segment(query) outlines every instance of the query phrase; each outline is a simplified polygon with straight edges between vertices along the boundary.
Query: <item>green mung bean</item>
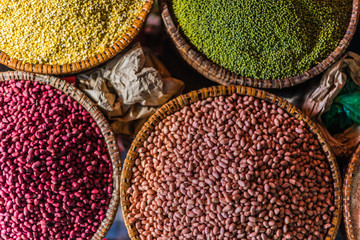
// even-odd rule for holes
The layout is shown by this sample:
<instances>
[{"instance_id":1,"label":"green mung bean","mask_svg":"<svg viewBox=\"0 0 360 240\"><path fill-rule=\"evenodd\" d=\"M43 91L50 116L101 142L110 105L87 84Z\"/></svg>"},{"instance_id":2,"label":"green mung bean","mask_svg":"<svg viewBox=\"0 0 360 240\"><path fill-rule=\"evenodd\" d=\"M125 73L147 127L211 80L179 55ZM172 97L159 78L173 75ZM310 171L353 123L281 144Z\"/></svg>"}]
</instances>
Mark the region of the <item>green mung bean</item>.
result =
<instances>
[{"instance_id":1,"label":"green mung bean","mask_svg":"<svg viewBox=\"0 0 360 240\"><path fill-rule=\"evenodd\" d=\"M173 0L173 9L181 29L192 44L209 59L224 68L245 77L264 79L272 79L292 77L308 70L327 57L333 52L345 34L349 23L352 9L352 0L222 0Z\"/></svg>"}]
</instances>

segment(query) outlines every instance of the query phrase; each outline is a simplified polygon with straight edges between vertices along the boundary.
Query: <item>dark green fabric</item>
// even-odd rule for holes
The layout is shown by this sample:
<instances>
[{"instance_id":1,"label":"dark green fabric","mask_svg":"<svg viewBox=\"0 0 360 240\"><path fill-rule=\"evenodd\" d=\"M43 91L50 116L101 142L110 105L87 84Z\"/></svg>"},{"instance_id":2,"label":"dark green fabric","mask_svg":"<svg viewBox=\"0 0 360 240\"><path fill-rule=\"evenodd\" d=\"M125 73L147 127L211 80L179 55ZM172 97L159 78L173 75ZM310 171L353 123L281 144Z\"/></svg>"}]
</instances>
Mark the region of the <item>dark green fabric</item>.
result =
<instances>
[{"instance_id":1,"label":"dark green fabric","mask_svg":"<svg viewBox=\"0 0 360 240\"><path fill-rule=\"evenodd\" d=\"M339 94L335 99L328 112L324 113L322 116L322 120L329 132L333 134L344 132L344 131L355 123L360 125L360 87L356 84L350 79L348 79L346 84L342 90Z\"/></svg>"}]
</instances>

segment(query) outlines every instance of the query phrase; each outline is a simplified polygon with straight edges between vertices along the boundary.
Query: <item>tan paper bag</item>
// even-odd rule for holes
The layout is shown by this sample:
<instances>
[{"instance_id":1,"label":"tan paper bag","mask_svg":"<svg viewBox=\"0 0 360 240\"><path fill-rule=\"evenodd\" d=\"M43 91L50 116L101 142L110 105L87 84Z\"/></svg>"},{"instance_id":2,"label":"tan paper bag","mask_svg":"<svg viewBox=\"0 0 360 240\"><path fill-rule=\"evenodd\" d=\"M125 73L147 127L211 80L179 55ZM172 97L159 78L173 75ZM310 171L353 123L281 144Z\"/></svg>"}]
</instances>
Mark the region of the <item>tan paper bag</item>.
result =
<instances>
[{"instance_id":1,"label":"tan paper bag","mask_svg":"<svg viewBox=\"0 0 360 240\"><path fill-rule=\"evenodd\" d=\"M322 78L319 86L314 86L314 87L305 98L305 101L301 108L307 116L308 116L316 122L320 128L323 134L332 148L336 156L346 157L350 156L360 142L360 126L354 124L352 127L348 128L345 132L334 135L331 135L324 126L321 119L322 114L328 111L335 98L340 92L345 85L349 76L360 87L360 56L352 52L348 52L343 58L336 63L329 69L326 72Z\"/></svg>"},{"instance_id":2,"label":"tan paper bag","mask_svg":"<svg viewBox=\"0 0 360 240\"><path fill-rule=\"evenodd\" d=\"M148 51L143 49L139 44L135 44L132 49L116 57L105 65L80 75L78 75L79 88L89 95L92 100L96 102L99 107L108 118L115 133L119 134L134 135L141 127L146 120L161 106L174 97L180 95L184 87L184 83L182 81L172 78L163 64L154 56Z\"/></svg>"}]
</instances>

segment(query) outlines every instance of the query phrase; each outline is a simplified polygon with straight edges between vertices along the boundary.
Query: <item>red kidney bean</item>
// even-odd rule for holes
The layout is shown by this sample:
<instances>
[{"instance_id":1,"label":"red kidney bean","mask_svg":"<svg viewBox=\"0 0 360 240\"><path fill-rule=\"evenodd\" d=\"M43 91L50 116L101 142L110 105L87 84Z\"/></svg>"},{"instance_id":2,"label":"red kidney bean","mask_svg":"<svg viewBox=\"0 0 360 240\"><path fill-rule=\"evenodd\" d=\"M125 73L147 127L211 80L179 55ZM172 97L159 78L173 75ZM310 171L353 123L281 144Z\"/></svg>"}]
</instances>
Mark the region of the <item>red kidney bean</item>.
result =
<instances>
[{"instance_id":1,"label":"red kidney bean","mask_svg":"<svg viewBox=\"0 0 360 240\"><path fill-rule=\"evenodd\" d=\"M129 219L139 232L141 239L324 239L331 225L332 213L335 209L332 178L326 157L318 141L303 122L292 117L276 105L248 96L234 95L227 97L216 97L196 102L167 117L158 124L139 150L139 155L135 162L131 186L127 192L130 199L130 210Z\"/></svg>"},{"instance_id":2,"label":"red kidney bean","mask_svg":"<svg viewBox=\"0 0 360 240\"><path fill-rule=\"evenodd\" d=\"M0 163L1 167L0 180L0 239L80 239L90 239L96 231L106 212L111 198L112 188L112 168L105 141L100 131L93 119L75 100L50 86L28 81L12 81L0 82ZM85 151L90 147L92 151Z\"/></svg>"}]
</instances>

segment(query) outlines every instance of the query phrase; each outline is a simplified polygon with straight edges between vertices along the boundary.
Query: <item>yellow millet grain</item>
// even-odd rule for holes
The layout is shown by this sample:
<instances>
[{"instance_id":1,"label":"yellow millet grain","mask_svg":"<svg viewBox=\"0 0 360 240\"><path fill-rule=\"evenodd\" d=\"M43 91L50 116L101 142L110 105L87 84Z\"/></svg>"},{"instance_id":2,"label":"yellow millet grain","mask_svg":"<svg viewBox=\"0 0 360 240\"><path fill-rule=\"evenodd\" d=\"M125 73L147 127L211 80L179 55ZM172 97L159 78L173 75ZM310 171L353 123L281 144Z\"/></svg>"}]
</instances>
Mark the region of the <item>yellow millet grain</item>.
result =
<instances>
[{"instance_id":1,"label":"yellow millet grain","mask_svg":"<svg viewBox=\"0 0 360 240\"><path fill-rule=\"evenodd\" d=\"M144 3L144 0L0 0L0 50L6 53L11 57L27 63L36 64L65 64L78 62L94 56L104 51L122 37L126 32L139 14Z\"/></svg>"}]
</instances>

